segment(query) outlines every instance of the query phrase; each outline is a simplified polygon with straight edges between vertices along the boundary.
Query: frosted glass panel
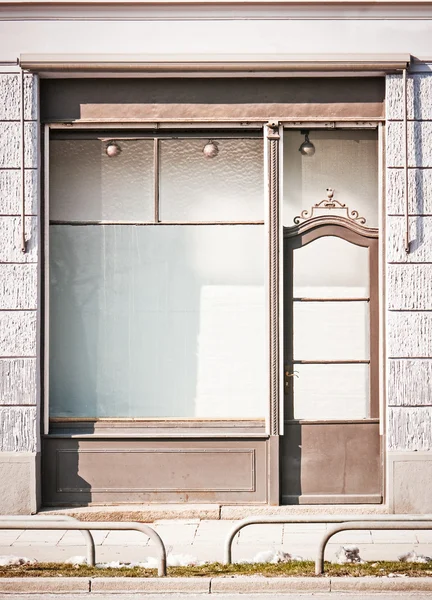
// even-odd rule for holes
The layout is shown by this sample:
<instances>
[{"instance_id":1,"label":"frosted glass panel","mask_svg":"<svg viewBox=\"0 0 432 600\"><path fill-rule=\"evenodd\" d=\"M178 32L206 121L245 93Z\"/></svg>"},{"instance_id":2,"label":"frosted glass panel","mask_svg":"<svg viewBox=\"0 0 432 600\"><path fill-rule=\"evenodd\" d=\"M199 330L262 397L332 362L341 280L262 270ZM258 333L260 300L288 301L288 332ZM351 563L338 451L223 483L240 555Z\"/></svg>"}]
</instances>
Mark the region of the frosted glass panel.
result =
<instances>
[{"instance_id":1,"label":"frosted glass panel","mask_svg":"<svg viewBox=\"0 0 432 600\"><path fill-rule=\"evenodd\" d=\"M294 387L294 419L318 420L341 419L360 419L369 417L369 365L294 365L298 376L292 379Z\"/></svg>"},{"instance_id":2,"label":"frosted glass panel","mask_svg":"<svg viewBox=\"0 0 432 600\"><path fill-rule=\"evenodd\" d=\"M343 131L311 130L309 136L316 149L315 154L311 157L302 156L298 149L305 138L297 131L287 130L284 134L283 142L284 148L284 164L283 221L286 226L294 225L293 219L305 209L309 209L315 204L326 197L326 189L332 187L335 191L334 198L348 206L351 210L355 209L366 218L366 225L370 227L378 227L378 144L376 131Z\"/></svg>"},{"instance_id":3,"label":"frosted glass panel","mask_svg":"<svg viewBox=\"0 0 432 600\"><path fill-rule=\"evenodd\" d=\"M50 145L50 219L70 221L101 220L154 220L153 163L153 140L118 141L122 150L119 156L109 158L104 150L106 143L99 140L73 140L51 140Z\"/></svg>"},{"instance_id":4,"label":"frosted glass panel","mask_svg":"<svg viewBox=\"0 0 432 600\"><path fill-rule=\"evenodd\" d=\"M260 226L141 226L50 226L50 258L50 408L52 416L97 417L262 417L266 414L266 356L264 270L264 228Z\"/></svg>"},{"instance_id":5,"label":"frosted glass panel","mask_svg":"<svg viewBox=\"0 0 432 600\"><path fill-rule=\"evenodd\" d=\"M369 304L365 302L294 302L294 360L364 360L369 359Z\"/></svg>"},{"instance_id":6,"label":"frosted glass panel","mask_svg":"<svg viewBox=\"0 0 432 600\"><path fill-rule=\"evenodd\" d=\"M328 236L320 238L301 248L294 250L293 257L293 297L320 298L369 298L369 248L360 247L340 238Z\"/></svg>"},{"instance_id":7,"label":"frosted glass panel","mask_svg":"<svg viewBox=\"0 0 432 600\"><path fill-rule=\"evenodd\" d=\"M203 148L209 139L180 139L178 140L161 140L160 145L160 210L161 220L201 221L237 221L262 220L264 216L263 157L263 139L214 139L220 150L215 158L206 158L203 154Z\"/></svg>"}]
</instances>

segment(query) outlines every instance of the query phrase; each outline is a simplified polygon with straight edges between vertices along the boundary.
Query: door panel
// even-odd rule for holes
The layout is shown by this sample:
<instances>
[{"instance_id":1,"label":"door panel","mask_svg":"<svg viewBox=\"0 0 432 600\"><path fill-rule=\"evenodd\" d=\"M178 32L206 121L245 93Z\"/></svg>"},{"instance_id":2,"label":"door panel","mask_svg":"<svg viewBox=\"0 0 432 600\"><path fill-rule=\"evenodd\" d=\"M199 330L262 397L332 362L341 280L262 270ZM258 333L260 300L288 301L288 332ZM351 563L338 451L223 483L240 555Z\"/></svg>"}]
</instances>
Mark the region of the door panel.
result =
<instances>
[{"instance_id":1,"label":"door panel","mask_svg":"<svg viewBox=\"0 0 432 600\"><path fill-rule=\"evenodd\" d=\"M378 411L377 366L377 239L369 234L364 236L343 225L321 224L295 236L290 229L286 231L284 243L284 340L285 384L284 409L285 431L281 441L282 503L366 503L381 502L381 459Z\"/></svg>"},{"instance_id":2,"label":"door panel","mask_svg":"<svg viewBox=\"0 0 432 600\"><path fill-rule=\"evenodd\" d=\"M356 298L369 296L369 255L368 248L355 245L335 236L327 236L316 239L307 245L296 247L293 253L293 288L294 298Z\"/></svg>"},{"instance_id":3,"label":"door panel","mask_svg":"<svg viewBox=\"0 0 432 600\"><path fill-rule=\"evenodd\" d=\"M346 419L366 419L369 415L369 388L370 382L368 365L364 364L295 364L296 377L292 379L294 406L294 419L319 420ZM350 401L346 402L348 396Z\"/></svg>"},{"instance_id":4,"label":"door panel","mask_svg":"<svg viewBox=\"0 0 432 600\"><path fill-rule=\"evenodd\" d=\"M281 441L282 485L282 504L359 503L381 503L381 470L379 424L376 420L363 422L344 422L312 423L292 421L285 424L285 433Z\"/></svg>"},{"instance_id":5,"label":"door panel","mask_svg":"<svg viewBox=\"0 0 432 600\"><path fill-rule=\"evenodd\" d=\"M369 310L368 301L346 302L298 301L294 300L293 317L293 335L294 361L315 360L369 360Z\"/></svg>"}]
</instances>

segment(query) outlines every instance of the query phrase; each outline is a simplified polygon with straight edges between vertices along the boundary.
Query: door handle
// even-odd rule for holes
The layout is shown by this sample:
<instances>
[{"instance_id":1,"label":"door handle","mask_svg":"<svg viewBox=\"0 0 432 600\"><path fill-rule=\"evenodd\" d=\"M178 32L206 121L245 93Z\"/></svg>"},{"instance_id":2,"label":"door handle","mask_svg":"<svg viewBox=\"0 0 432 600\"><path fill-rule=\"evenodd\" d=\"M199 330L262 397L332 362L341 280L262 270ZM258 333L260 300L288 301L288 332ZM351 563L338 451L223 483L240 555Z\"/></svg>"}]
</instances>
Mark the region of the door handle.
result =
<instances>
[{"instance_id":1,"label":"door handle","mask_svg":"<svg viewBox=\"0 0 432 600\"><path fill-rule=\"evenodd\" d=\"M288 366L284 368L285 388L288 388L289 386L289 382L290 378L297 377L298 377L298 372L294 371L291 374Z\"/></svg>"}]
</instances>

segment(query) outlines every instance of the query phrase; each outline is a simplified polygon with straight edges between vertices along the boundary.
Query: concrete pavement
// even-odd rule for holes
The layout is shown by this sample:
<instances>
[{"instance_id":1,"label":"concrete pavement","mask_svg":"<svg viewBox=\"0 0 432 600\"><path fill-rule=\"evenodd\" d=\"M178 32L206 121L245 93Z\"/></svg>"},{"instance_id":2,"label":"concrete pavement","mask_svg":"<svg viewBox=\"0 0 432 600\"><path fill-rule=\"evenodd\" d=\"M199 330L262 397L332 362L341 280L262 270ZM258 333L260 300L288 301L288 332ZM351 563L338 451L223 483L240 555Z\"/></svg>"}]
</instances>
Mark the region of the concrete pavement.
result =
<instances>
[{"instance_id":1,"label":"concrete pavement","mask_svg":"<svg viewBox=\"0 0 432 600\"><path fill-rule=\"evenodd\" d=\"M327 528L325 524L268 524L249 526L240 531L233 543L233 562L252 559L260 552L268 550L281 550L309 559L314 559L320 538ZM188 555L200 561L222 561L225 537L236 521L220 520L180 519L170 520L165 519L150 523L162 537L169 555ZM418 554L432 555L432 531L359 531L355 532L342 532L334 536L327 547L326 560L332 560L339 547L345 544L353 544L359 547L361 557L365 560L397 560L398 555L414 550ZM0 531L0 555L26 556L41 561L61 562L72 556L85 555L85 547L81 532L20 530ZM136 531L93 531L96 545L96 561L101 562L119 561L123 562L142 561L156 554L148 537Z\"/></svg>"}]
</instances>

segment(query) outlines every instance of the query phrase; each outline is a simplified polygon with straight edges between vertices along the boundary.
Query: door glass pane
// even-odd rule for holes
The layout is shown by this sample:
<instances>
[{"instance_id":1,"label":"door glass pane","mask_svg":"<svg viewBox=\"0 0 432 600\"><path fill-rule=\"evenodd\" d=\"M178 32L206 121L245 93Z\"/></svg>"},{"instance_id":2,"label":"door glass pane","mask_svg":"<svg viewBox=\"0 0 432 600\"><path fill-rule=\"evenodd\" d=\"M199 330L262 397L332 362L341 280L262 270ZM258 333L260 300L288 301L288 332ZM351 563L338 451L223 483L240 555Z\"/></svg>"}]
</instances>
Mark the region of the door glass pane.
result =
<instances>
[{"instance_id":1,"label":"door glass pane","mask_svg":"<svg viewBox=\"0 0 432 600\"><path fill-rule=\"evenodd\" d=\"M265 416L267 398L264 271L264 226L78 226L50 226L50 408L52 416L95 417L134 417L241 418Z\"/></svg>"},{"instance_id":2,"label":"door glass pane","mask_svg":"<svg viewBox=\"0 0 432 600\"><path fill-rule=\"evenodd\" d=\"M283 139L284 161L283 223L287 226L294 226L293 218L308 209L326 197L326 189L332 187L335 191L334 198L366 218L366 225L370 227L378 227L378 142L376 130L341 131L311 130L309 134L310 140L315 146L316 150L314 156L303 156L298 150L305 137L297 130L285 130Z\"/></svg>"},{"instance_id":3,"label":"door glass pane","mask_svg":"<svg viewBox=\"0 0 432 600\"><path fill-rule=\"evenodd\" d=\"M345 302L295 302L293 315L294 347L294 360L364 360L369 359L369 304L365 302Z\"/></svg>"},{"instance_id":4,"label":"door glass pane","mask_svg":"<svg viewBox=\"0 0 432 600\"><path fill-rule=\"evenodd\" d=\"M318 239L294 251L293 256L293 294L295 298L369 298L369 249L356 245L337 237L327 236Z\"/></svg>"},{"instance_id":5,"label":"door glass pane","mask_svg":"<svg viewBox=\"0 0 432 600\"><path fill-rule=\"evenodd\" d=\"M263 139L212 139L217 144L218 154L212 158L206 158L202 152L209 139L171 139L160 141L160 210L161 220L176 221L239 221L264 220Z\"/></svg>"},{"instance_id":6,"label":"door glass pane","mask_svg":"<svg viewBox=\"0 0 432 600\"><path fill-rule=\"evenodd\" d=\"M294 365L297 376L291 379L294 386L294 418L309 420L348 419L360 419L369 417L369 365Z\"/></svg>"},{"instance_id":7,"label":"door glass pane","mask_svg":"<svg viewBox=\"0 0 432 600\"><path fill-rule=\"evenodd\" d=\"M99 140L51 140L50 145L50 220L78 221L95 220L154 221L153 150L153 140L118 140L121 151L118 156L108 157L105 151L106 142Z\"/></svg>"}]
</instances>

